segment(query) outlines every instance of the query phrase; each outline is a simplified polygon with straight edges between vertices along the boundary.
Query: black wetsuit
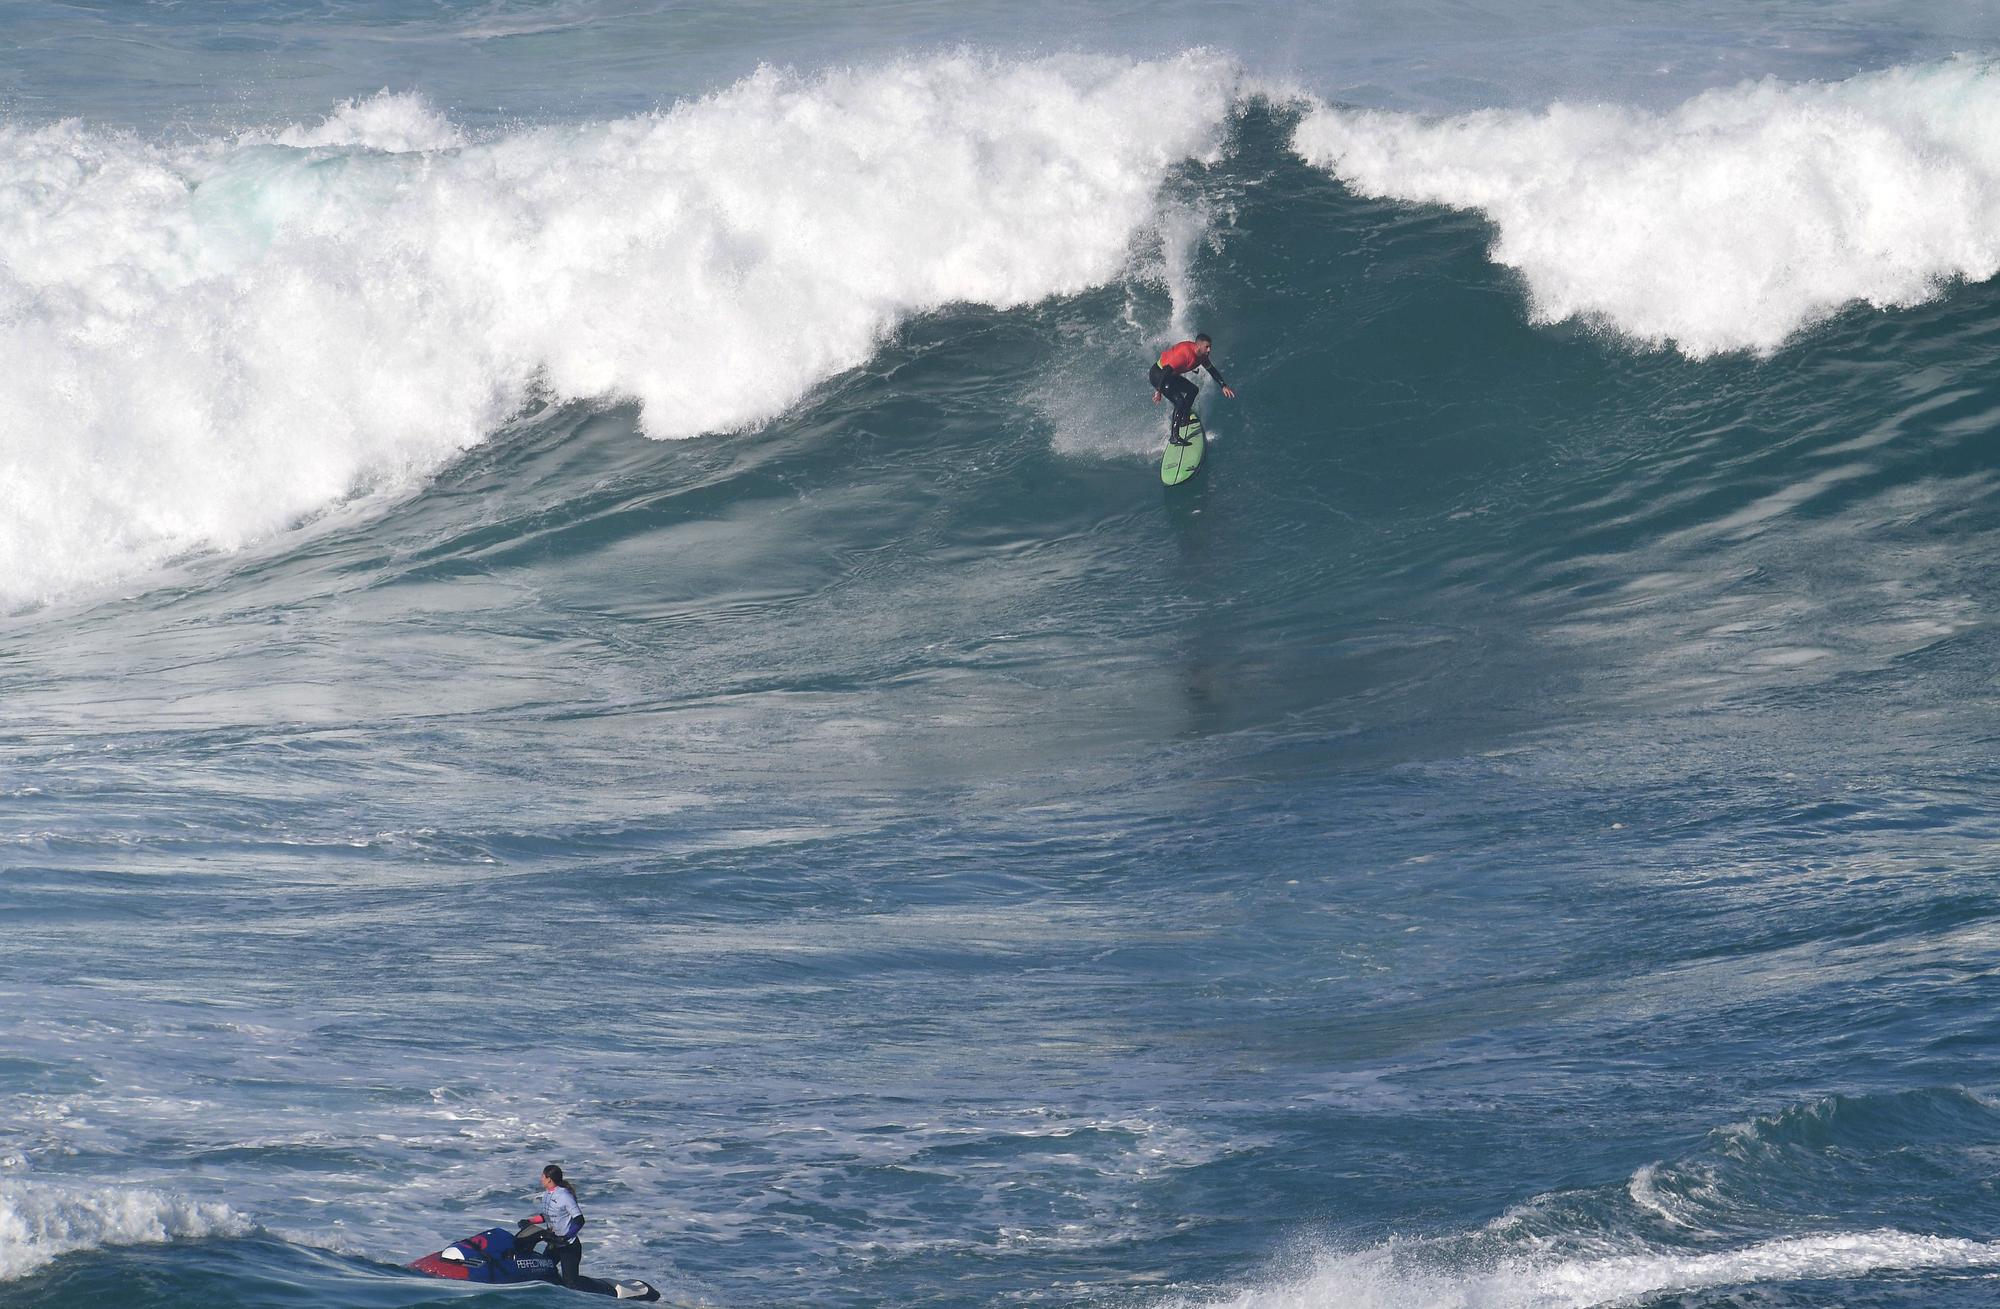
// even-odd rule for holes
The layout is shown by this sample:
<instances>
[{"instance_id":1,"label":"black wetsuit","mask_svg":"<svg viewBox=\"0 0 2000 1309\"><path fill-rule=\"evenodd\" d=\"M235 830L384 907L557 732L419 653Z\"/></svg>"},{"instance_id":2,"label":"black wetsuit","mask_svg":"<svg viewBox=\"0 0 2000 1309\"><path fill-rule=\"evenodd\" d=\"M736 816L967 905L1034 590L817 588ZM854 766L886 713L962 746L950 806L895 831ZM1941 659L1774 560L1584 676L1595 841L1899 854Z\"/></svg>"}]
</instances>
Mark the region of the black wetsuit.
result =
<instances>
[{"instance_id":1,"label":"black wetsuit","mask_svg":"<svg viewBox=\"0 0 2000 1309\"><path fill-rule=\"evenodd\" d=\"M581 1240L573 1237L566 1239L545 1226L537 1225L523 1232L517 1232L515 1250L517 1254L532 1254L537 1244L545 1246L551 1259L555 1262L557 1274L563 1285L573 1287L577 1281L583 1249Z\"/></svg>"}]
</instances>

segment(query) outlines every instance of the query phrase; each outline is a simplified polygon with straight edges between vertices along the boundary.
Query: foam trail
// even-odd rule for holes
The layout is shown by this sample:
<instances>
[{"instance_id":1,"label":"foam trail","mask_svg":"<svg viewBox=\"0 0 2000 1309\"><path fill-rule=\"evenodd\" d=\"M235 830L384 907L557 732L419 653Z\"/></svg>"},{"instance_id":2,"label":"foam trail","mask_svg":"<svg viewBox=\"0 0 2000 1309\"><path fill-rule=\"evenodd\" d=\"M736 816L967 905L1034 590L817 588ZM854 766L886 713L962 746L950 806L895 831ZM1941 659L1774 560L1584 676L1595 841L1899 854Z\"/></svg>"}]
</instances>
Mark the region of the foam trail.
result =
<instances>
[{"instance_id":1,"label":"foam trail","mask_svg":"<svg viewBox=\"0 0 2000 1309\"><path fill-rule=\"evenodd\" d=\"M1540 323L1576 318L1603 324L1653 345L1671 344L1696 357L1733 350L1772 351L1798 330L1852 303L1906 307L1934 296L1952 279L1984 280L2000 269L2000 75L1988 61L1961 60L1875 72L1838 83L1784 84L1769 80L1705 94L1664 115L1606 106L1555 105L1540 113L1486 111L1444 119L1316 106L1298 123L1293 144L1300 155L1367 194L1483 211L1500 229L1491 257L1524 275Z\"/></svg>"},{"instance_id":2,"label":"foam trail","mask_svg":"<svg viewBox=\"0 0 2000 1309\"><path fill-rule=\"evenodd\" d=\"M907 316L957 301L1012 307L1112 280L1158 213L1160 185L1179 161L1213 155L1238 90L1233 64L1198 52L1162 64L1072 57L1012 63L960 55L806 78L767 69L711 97L631 120L535 129L472 145L418 98L395 95L343 106L320 126L179 148L64 125L0 128L0 346L15 379L0 402L0 602L18 605L68 595L196 550L238 548L360 491L408 487L495 429L539 387L558 398L632 397L656 438L738 429L773 417L823 379L858 364Z\"/></svg>"},{"instance_id":3,"label":"foam trail","mask_svg":"<svg viewBox=\"0 0 2000 1309\"><path fill-rule=\"evenodd\" d=\"M1320 1254L1304 1276L1203 1301L1179 1298L1167 1302L1171 1309L1459 1309L1579 1309L1639 1301L1665 1294L1762 1283L1848 1278L1892 1270L2000 1265L2000 1243L1915 1235L1890 1229L1846 1234L1824 1234L1773 1240L1715 1254L1643 1249L1567 1258L1548 1255L1507 1257L1488 1267L1471 1270L1436 1266L1422 1246L1385 1246L1353 1254Z\"/></svg>"},{"instance_id":4,"label":"foam trail","mask_svg":"<svg viewBox=\"0 0 2000 1309\"><path fill-rule=\"evenodd\" d=\"M192 1201L144 1189L102 1188L95 1189L9 1183L0 1185L0 1280L14 1279L43 1266L62 1255L88 1249L247 1233L252 1224L225 1205Z\"/></svg>"}]
</instances>

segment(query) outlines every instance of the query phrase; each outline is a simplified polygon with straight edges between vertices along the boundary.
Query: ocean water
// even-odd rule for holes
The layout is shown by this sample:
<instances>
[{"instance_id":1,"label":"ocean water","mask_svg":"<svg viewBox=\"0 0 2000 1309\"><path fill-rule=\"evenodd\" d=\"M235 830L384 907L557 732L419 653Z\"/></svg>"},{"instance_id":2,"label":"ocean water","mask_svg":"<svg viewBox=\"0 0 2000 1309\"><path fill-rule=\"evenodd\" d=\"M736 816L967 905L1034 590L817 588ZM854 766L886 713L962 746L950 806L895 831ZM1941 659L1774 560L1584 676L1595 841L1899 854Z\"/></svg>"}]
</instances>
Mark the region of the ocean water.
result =
<instances>
[{"instance_id":1,"label":"ocean water","mask_svg":"<svg viewBox=\"0 0 2000 1309\"><path fill-rule=\"evenodd\" d=\"M2000 12L1987 5L1208 5L299 3L0 6L0 1307L568 1304L559 1288L472 1289L412 1276L403 1262L530 1209L541 1164L561 1161L590 1213L585 1272L647 1279L684 1306L1094 1306L1100 1309L1502 1309L1990 1306L2000 1297L2000 628L2000 288ZM1238 397L1202 396L1215 444L1195 482L1161 488L1150 353L1207 330Z\"/></svg>"}]
</instances>

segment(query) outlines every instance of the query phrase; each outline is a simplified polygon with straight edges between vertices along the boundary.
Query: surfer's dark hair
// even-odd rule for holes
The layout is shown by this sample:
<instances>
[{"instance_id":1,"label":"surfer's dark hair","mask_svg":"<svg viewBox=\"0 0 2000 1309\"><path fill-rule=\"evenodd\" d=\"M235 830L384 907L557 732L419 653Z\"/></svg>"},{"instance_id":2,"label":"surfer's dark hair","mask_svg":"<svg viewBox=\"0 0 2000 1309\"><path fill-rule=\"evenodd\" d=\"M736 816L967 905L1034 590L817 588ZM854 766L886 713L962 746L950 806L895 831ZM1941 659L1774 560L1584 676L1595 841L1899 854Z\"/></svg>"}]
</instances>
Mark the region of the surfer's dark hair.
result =
<instances>
[{"instance_id":1,"label":"surfer's dark hair","mask_svg":"<svg viewBox=\"0 0 2000 1309\"><path fill-rule=\"evenodd\" d=\"M1212 339L1207 333L1198 333L1194 339L1198 343L1212 344Z\"/></svg>"},{"instance_id":2,"label":"surfer's dark hair","mask_svg":"<svg viewBox=\"0 0 2000 1309\"><path fill-rule=\"evenodd\" d=\"M542 1174L545 1178L564 1188L574 1198L576 1193L573 1185L565 1180L562 1168L558 1164L550 1163L543 1168Z\"/></svg>"}]
</instances>

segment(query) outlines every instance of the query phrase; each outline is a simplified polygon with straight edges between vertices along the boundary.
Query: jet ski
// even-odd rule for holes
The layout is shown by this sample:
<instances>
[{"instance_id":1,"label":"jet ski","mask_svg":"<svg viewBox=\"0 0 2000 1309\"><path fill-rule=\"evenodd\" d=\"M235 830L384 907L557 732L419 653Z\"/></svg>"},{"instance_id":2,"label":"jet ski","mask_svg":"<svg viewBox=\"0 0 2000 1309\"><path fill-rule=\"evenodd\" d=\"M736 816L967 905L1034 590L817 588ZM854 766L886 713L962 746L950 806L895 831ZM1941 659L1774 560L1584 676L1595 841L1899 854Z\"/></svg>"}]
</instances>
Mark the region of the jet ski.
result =
<instances>
[{"instance_id":1,"label":"jet ski","mask_svg":"<svg viewBox=\"0 0 2000 1309\"><path fill-rule=\"evenodd\" d=\"M540 1281L563 1285L555 1261L544 1249L517 1247L516 1234L503 1227L492 1227L407 1264L410 1269L430 1276L477 1283L512 1284ZM644 1281L609 1281L580 1275L569 1289L643 1302L660 1301L660 1292Z\"/></svg>"}]
</instances>

